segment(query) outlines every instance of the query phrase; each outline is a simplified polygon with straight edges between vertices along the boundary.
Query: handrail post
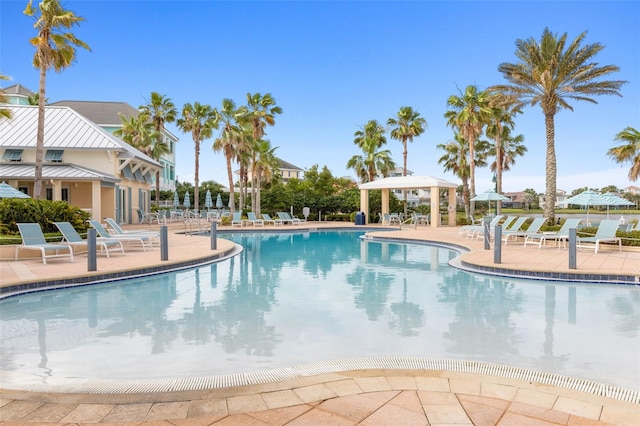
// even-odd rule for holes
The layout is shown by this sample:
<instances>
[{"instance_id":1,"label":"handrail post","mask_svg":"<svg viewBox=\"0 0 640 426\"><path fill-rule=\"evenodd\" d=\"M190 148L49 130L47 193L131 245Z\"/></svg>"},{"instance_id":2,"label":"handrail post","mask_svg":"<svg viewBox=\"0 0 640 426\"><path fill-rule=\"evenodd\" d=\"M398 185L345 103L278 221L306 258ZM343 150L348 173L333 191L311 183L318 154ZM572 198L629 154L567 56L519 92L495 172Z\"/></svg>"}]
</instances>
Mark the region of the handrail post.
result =
<instances>
[{"instance_id":1,"label":"handrail post","mask_svg":"<svg viewBox=\"0 0 640 426\"><path fill-rule=\"evenodd\" d=\"M495 229L494 244L494 263L496 264L500 264L501 262L501 246L502 230L502 226L500 225L496 225Z\"/></svg>"},{"instance_id":2,"label":"handrail post","mask_svg":"<svg viewBox=\"0 0 640 426\"><path fill-rule=\"evenodd\" d=\"M97 236L96 229L89 227L87 237L87 248L88 270L90 272L97 271L97 255L96 251L97 245Z\"/></svg>"},{"instance_id":3,"label":"handrail post","mask_svg":"<svg viewBox=\"0 0 640 426\"><path fill-rule=\"evenodd\" d=\"M217 250L217 224L214 220L211 224L210 235L210 240L211 250Z\"/></svg>"},{"instance_id":4,"label":"handrail post","mask_svg":"<svg viewBox=\"0 0 640 426\"><path fill-rule=\"evenodd\" d=\"M569 238L568 242L569 246L568 249L569 257L568 261L569 265L568 264L569 269L577 269L577 258L576 254L577 238L577 232L576 228L569 228Z\"/></svg>"},{"instance_id":5,"label":"handrail post","mask_svg":"<svg viewBox=\"0 0 640 426\"><path fill-rule=\"evenodd\" d=\"M484 235L484 250L490 250L490 218L488 217L484 217L483 223Z\"/></svg>"},{"instance_id":6,"label":"handrail post","mask_svg":"<svg viewBox=\"0 0 640 426\"><path fill-rule=\"evenodd\" d=\"M160 228L160 239L161 257L161 261L167 261L168 259L168 229L166 225L162 225Z\"/></svg>"}]
</instances>

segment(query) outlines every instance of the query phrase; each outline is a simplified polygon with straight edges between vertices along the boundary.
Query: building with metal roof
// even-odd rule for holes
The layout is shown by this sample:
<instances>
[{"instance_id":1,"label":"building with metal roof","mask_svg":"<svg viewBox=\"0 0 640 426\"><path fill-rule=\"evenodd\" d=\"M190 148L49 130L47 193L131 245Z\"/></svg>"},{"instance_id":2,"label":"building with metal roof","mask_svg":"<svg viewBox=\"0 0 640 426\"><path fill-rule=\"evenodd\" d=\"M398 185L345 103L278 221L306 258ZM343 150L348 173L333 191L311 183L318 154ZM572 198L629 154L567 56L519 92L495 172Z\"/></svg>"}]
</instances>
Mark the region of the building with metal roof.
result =
<instances>
[{"instance_id":1,"label":"building with metal roof","mask_svg":"<svg viewBox=\"0 0 640 426\"><path fill-rule=\"evenodd\" d=\"M139 116L139 110L125 102L90 101L64 100L50 104L53 106L65 106L71 108L102 128L112 134L122 128L122 116L126 119ZM162 170L160 174L160 190L175 191L176 187L176 144L180 139L166 129L163 131L163 139L169 149L168 153L162 155L159 161L162 166Z\"/></svg>"},{"instance_id":2,"label":"building with metal roof","mask_svg":"<svg viewBox=\"0 0 640 426\"><path fill-rule=\"evenodd\" d=\"M162 168L161 164L124 142L74 110L65 106L45 106L45 127L43 177L43 188L48 199L65 201L91 212L94 218L114 217L121 223L131 223L136 221L135 209L148 210L150 203L150 192L154 174ZM7 105L12 118L0 120L0 179L31 195L34 186L38 110L37 106Z\"/></svg>"}]
</instances>

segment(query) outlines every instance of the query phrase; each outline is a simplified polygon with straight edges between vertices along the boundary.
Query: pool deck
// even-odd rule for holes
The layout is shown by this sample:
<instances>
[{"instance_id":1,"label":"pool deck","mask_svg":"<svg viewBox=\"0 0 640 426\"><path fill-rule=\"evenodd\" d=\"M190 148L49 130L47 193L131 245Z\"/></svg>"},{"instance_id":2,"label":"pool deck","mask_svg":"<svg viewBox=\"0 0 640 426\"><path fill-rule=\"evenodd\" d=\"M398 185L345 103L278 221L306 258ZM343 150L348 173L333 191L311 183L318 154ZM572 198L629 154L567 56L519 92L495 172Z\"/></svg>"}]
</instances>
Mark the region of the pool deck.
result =
<instances>
[{"instance_id":1,"label":"pool deck","mask_svg":"<svg viewBox=\"0 0 640 426\"><path fill-rule=\"evenodd\" d=\"M177 392L109 394L98 393L54 393L0 389L0 421L4 424L80 424L93 423L127 425L141 424L150 425L316 425L320 424L345 425L394 425L398 424L433 425L463 424L486 425L594 425L599 424L640 425L640 404L571 389L496 375L425 369L358 369L317 374L269 383ZM493 242L490 250L484 250L484 241L458 237L458 228L413 227L383 232L372 229L372 236L434 241L463 246L469 250L460 256L462 263L472 268L524 271L533 274L585 274L597 281L603 277L634 277L637 286L640 281L640 250L626 248L620 253L616 248L606 247L596 254L593 250L577 249L577 270L568 269L568 250L549 247L524 246L520 243L503 245L500 265L494 264ZM169 268L197 260L206 261L233 248L228 241L218 240L218 250L211 251L209 237L182 235L183 225L169 225L168 261L161 261L159 248L144 252L139 250L97 258L98 272L88 273L86 255L77 255L73 264L67 259L51 259L46 266L38 259L0 262L0 288L37 282L133 272L141 268ZM301 226L265 227L279 231L310 228L340 227L355 228L352 224L312 222Z\"/></svg>"}]
</instances>

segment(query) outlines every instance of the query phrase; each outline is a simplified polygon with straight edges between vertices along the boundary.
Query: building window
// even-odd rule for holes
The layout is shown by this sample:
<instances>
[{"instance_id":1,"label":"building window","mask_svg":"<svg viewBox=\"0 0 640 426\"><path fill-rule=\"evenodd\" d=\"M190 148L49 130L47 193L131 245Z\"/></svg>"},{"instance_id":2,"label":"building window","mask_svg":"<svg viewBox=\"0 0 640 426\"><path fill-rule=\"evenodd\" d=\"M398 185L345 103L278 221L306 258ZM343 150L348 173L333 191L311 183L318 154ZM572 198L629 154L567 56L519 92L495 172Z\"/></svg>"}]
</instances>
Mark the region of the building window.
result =
<instances>
[{"instance_id":1,"label":"building window","mask_svg":"<svg viewBox=\"0 0 640 426\"><path fill-rule=\"evenodd\" d=\"M50 162L56 163L60 163L62 162L63 150L47 150L45 156L45 161Z\"/></svg>"},{"instance_id":2,"label":"building window","mask_svg":"<svg viewBox=\"0 0 640 426\"><path fill-rule=\"evenodd\" d=\"M6 161L20 162L23 150L21 149L6 149L3 155L3 160Z\"/></svg>"}]
</instances>

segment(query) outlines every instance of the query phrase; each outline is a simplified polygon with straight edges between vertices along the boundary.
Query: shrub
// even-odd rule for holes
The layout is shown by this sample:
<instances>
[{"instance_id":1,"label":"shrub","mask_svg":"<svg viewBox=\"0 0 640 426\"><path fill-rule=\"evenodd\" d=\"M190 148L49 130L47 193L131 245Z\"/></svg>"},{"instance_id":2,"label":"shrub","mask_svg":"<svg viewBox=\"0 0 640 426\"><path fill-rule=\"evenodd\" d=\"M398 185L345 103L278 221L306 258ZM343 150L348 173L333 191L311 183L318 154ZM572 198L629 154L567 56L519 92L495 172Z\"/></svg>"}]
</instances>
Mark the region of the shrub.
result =
<instances>
[{"instance_id":1,"label":"shrub","mask_svg":"<svg viewBox=\"0 0 640 426\"><path fill-rule=\"evenodd\" d=\"M19 234L16 223L38 223L41 227L44 233L57 233L58 229L53 223L57 221L65 221L69 222L81 233L86 232L87 222L91 215L78 207L70 205L64 201L55 201L35 199L20 199L10 198L8 199L0 199L0 232L11 235Z\"/></svg>"}]
</instances>

